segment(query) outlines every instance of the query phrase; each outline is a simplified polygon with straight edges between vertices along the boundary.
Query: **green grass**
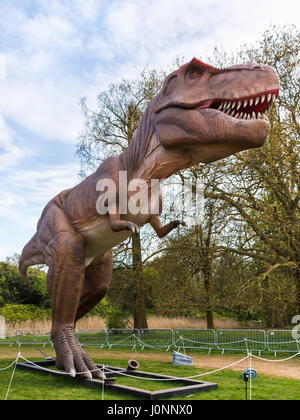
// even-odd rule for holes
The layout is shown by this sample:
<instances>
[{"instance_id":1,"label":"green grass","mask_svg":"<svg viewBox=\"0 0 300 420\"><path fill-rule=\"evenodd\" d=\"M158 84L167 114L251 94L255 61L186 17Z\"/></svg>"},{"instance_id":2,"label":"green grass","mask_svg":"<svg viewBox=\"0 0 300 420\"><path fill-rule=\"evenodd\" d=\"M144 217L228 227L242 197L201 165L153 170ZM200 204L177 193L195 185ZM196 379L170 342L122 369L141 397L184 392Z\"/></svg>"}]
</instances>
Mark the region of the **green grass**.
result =
<instances>
[{"instance_id":1,"label":"green grass","mask_svg":"<svg viewBox=\"0 0 300 420\"><path fill-rule=\"evenodd\" d=\"M8 398L12 400L102 400L102 388L84 387L77 383L73 383L64 377L53 377L49 375L36 372L29 372L21 370L16 370ZM245 400L245 385L240 372L226 370L198 379L219 383L219 389L208 392L195 394L184 398L180 396L179 400ZM252 400L300 400L300 381L291 379L272 377L259 374L257 379L252 381ZM169 362L142 360L141 365L141 370L182 377L195 375L207 371L193 367L174 366ZM146 381L133 378L122 377L117 379L119 383L151 390L155 390L173 387L180 384L172 384L153 381ZM12 368L5 371L0 371L0 399L4 400L12 372ZM103 352L97 362L126 368L128 358L110 359ZM132 396L116 393L106 389L104 393L105 400L134 400ZM4 367L11 363L14 359L1 359L0 368Z\"/></svg>"}]
</instances>

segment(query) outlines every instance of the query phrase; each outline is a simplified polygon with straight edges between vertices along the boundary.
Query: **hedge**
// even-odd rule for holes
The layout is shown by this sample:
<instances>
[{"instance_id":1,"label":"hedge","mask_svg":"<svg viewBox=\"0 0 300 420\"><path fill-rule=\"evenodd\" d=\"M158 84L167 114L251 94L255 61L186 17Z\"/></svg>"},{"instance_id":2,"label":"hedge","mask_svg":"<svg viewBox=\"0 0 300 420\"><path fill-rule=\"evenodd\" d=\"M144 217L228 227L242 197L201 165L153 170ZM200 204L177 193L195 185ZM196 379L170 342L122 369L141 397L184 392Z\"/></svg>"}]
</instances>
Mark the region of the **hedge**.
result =
<instances>
[{"instance_id":1,"label":"hedge","mask_svg":"<svg viewBox=\"0 0 300 420\"><path fill-rule=\"evenodd\" d=\"M51 319L51 309L43 309L31 304L5 304L0 310L0 315L4 317L6 321L12 323L17 322L21 322L29 320L32 321L36 321L46 319Z\"/></svg>"}]
</instances>

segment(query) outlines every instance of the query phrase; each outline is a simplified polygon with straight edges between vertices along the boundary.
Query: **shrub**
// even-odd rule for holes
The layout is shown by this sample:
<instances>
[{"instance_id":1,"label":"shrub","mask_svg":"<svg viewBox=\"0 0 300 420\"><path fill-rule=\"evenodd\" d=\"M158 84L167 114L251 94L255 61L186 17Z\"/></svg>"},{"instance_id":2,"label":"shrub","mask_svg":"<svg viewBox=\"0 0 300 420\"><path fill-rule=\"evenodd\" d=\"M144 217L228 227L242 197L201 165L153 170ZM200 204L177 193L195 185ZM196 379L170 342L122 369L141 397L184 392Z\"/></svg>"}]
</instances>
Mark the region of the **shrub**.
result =
<instances>
[{"instance_id":1,"label":"shrub","mask_svg":"<svg viewBox=\"0 0 300 420\"><path fill-rule=\"evenodd\" d=\"M12 304L5 304L0 310L0 315L4 317L7 322L13 323L26 321L28 320L33 321L42 320L46 318L51 318L51 310L47 309L42 309L34 305Z\"/></svg>"},{"instance_id":2,"label":"shrub","mask_svg":"<svg viewBox=\"0 0 300 420\"><path fill-rule=\"evenodd\" d=\"M113 306L110 311L106 319L106 324L108 329L117 328L126 328L128 324L129 320L129 314L117 306Z\"/></svg>"},{"instance_id":3,"label":"shrub","mask_svg":"<svg viewBox=\"0 0 300 420\"><path fill-rule=\"evenodd\" d=\"M87 317L95 316L100 318L104 318L105 317L110 313L111 309L111 304L108 302L107 297L104 297L99 304L97 304L91 311L90 310L86 316Z\"/></svg>"}]
</instances>

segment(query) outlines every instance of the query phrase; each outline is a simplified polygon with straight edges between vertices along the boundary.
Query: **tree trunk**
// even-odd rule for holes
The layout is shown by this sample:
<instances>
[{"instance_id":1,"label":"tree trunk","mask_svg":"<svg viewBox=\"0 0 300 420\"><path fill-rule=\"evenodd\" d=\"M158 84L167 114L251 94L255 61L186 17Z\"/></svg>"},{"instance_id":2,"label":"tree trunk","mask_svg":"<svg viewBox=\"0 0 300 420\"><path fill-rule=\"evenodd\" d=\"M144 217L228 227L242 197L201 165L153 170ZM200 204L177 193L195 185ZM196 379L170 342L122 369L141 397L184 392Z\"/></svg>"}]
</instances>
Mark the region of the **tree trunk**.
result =
<instances>
[{"instance_id":1,"label":"tree trunk","mask_svg":"<svg viewBox=\"0 0 300 420\"><path fill-rule=\"evenodd\" d=\"M296 269L295 275L296 287L296 312L298 312L294 315L300 315L300 264L299 264Z\"/></svg>"},{"instance_id":2,"label":"tree trunk","mask_svg":"<svg viewBox=\"0 0 300 420\"><path fill-rule=\"evenodd\" d=\"M214 329L214 321L213 312L211 308L210 300L210 296L211 276L211 260L208 256L209 251L205 254L207 254L206 266L203 270L204 279L204 283L206 294L206 311L207 325L207 329Z\"/></svg>"},{"instance_id":3,"label":"tree trunk","mask_svg":"<svg viewBox=\"0 0 300 420\"><path fill-rule=\"evenodd\" d=\"M267 291L265 299L266 315L266 324L267 328L275 328L276 326L276 316L273 303L272 300L269 295L271 294L271 286L270 281L268 276L267 275L265 279L266 289Z\"/></svg>"},{"instance_id":4,"label":"tree trunk","mask_svg":"<svg viewBox=\"0 0 300 420\"><path fill-rule=\"evenodd\" d=\"M135 232L132 236L132 265L134 285L134 315L133 313L134 321L134 328L140 329L144 328L148 328L146 313L145 296L145 290L142 271L142 262L141 247L140 234Z\"/></svg>"},{"instance_id":5,"label":"tree trunk","mask_svg":"<svg viewBox=\"0 0 300 420\"><path fill-rule=\"evenodd\" d=\"M214 322L213 311L209 309L209 310L206 311L207 323L207 329L214 329Z\"/></svg>"}]
</instances>

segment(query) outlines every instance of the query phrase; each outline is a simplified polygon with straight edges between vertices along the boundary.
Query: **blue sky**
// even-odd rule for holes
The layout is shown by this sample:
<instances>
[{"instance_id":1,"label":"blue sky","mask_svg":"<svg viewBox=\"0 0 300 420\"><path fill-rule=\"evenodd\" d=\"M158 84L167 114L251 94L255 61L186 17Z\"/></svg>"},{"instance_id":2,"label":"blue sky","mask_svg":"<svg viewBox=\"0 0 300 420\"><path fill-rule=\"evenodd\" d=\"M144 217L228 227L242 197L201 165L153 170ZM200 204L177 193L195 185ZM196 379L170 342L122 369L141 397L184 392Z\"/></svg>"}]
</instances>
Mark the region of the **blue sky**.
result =
<instances>
[{"instance_id":1,"label":"blue sky","mask_svg":"<svg viewBox=\"0 0 300 420\"><path fill-rule=\"evenodd\" d=\"M37 221L44 206L55 194L76 184L78 180L79 161L74 155L78 134L84 124L79 105L80 97L87 97L89 108L95 108L97 93L123 78L132 78L146 67L164 68L172 63L177 56L184 56L188 61L193 57L204 58L210 54L214 46L223 47L227 50L234 50L244 43L255 43L265 29L271 24L290 24L299 25L300 6L299 0L252 0L248 3L237 0L26 0L0 0L0 260L21 250L34 233Z\"/></svg>"}]
</instances>

